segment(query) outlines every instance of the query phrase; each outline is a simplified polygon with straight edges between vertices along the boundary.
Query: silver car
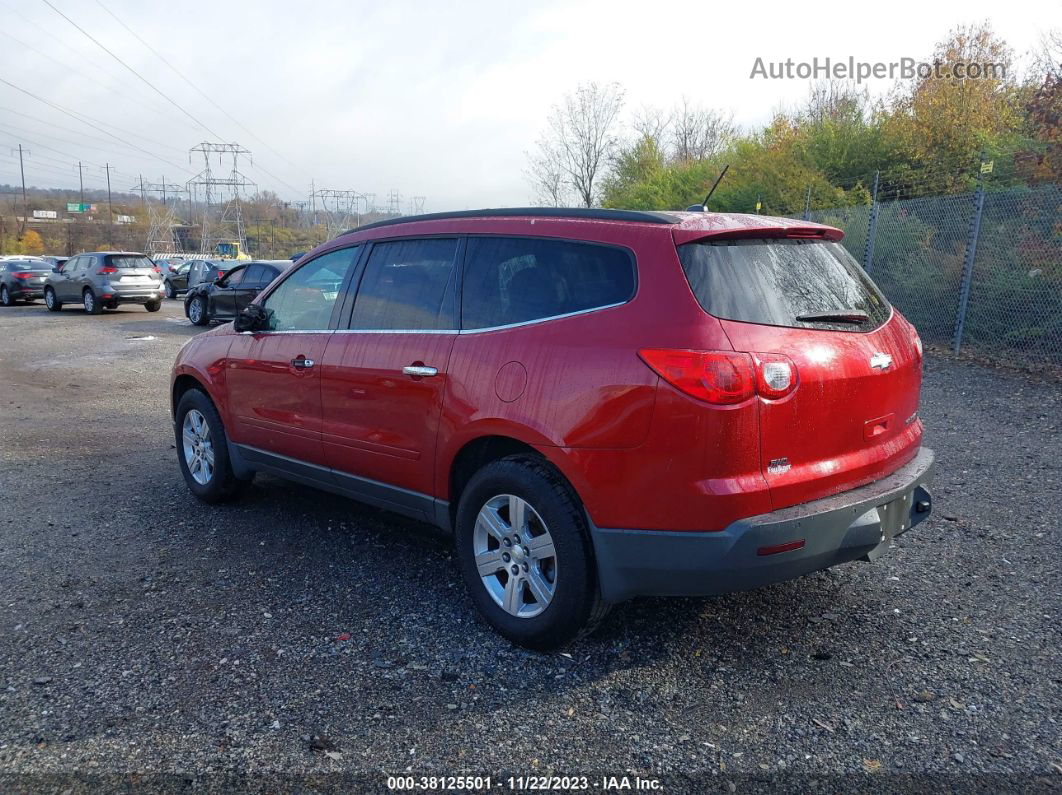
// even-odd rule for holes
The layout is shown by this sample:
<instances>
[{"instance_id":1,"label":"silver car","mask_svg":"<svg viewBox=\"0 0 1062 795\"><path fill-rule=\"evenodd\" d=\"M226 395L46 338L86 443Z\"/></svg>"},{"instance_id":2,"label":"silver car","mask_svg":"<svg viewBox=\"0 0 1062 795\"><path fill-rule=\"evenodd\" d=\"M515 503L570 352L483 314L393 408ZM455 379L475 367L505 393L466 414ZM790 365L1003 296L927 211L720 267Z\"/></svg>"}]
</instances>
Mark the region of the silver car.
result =
<instances>
[{"instance_id":1,"label":"silver car","mask_svg":"<svg viewBox=\"0 0 1062 795\"><path fill-rule=\"evenodd\" d=\"M145 254L132 252L90 252L76 255L49 273L44 286L44 298L49 311L59 311L65 303L81 303L88 314L99 314L104 308L113 309L124 303L140 303L150 312L158 311L162 305L163 289L160 270Z\"/></svg>"}]
</instances>

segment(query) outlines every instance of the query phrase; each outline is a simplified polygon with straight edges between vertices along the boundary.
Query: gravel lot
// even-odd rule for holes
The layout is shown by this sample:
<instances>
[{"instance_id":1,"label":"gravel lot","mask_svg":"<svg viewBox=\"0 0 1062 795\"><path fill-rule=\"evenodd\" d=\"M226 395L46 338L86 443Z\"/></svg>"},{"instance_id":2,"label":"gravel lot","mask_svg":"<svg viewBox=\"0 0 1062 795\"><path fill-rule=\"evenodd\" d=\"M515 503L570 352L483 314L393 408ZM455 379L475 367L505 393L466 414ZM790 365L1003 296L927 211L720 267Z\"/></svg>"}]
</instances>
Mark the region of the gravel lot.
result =
<instances>
[{"instance_id":1,"label":"gravel lot","mask_svg":"<svg viewBox=\"0 0 1062 795\"><path fill-rule=\"evenodd\" d=\"M0 782L8 791L115 786L110 776L162 772L174 778L125 778L145 786L285 790L301 786L384 791L386 774L523 774L588 774L593 792L606 774L641 773L673 792L800 786L842 791L935 788L1029 791L1062 788L1062 623L1060 619L1062 392L1058 384L935 357L928 359L923 413L939 462L934 518L899 539L892 553L876 564L852 564L794 582L718 599L638 600L615 609L597 634L558 655L516 650L477 621L444 536L424 526L279 480L261 477L236 505L212 508L194 501L180 480L168 417L168 370L178 348L193 332L175 301L154 315L137 306L92 318L73 308L52 316L40 305L0 310L0 497Z\"/></svg>"}]
</instances>

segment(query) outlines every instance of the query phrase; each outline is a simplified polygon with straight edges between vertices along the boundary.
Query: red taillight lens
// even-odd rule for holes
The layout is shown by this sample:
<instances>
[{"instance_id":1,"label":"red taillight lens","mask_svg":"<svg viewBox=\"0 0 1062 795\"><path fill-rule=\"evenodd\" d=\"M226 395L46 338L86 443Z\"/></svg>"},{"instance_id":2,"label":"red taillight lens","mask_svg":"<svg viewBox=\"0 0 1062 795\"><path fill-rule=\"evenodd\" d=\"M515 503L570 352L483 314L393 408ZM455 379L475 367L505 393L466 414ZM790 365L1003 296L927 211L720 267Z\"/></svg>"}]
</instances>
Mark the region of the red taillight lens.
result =
<instances>
[{"instance_id":1,"label":"red taillight lens","mask_svg":"<svg viewBox=\"0 0 1062 795\"><path fill-rule=\"evenodd\" d=\"M671 385L694 398L717 405L731 405L741 403L758 394L765 399L776 400L794 392L798 383L797 367L789 358L781 354L663 349L644 349L639 351L639 355L647 365Z\"/></svg>"},{"instance_id":2,"label":"red taillight lens","mask_svg":"<svg viewBox=\"0 0 1062 795\"><path fill-rule=\"evenodd\" d=\"M33 276L33 272L15 272L13 274L14 278L19 279L28 279Z\"/></svg>"},{"instance_id":3,"label":"red taillight lens","mask_svg":"<svg viewBox=\"0 0 1062 795\"><path fill-rule=\"evenodd\" d=\"M118 273L118 268L114 266L105 265L96 272L100 275Z\"/></svg>"},{"instance_id":4,"label":"red taillight lens","mask_svg":"<svg viewBox=\"0 0 1062 795\"><path fill-rule=\"evenodd\" d=\"M766 399L778 399L784 397L794 391L797 385L797 371L793 362L783 354L757 353L753 355L756 361L756 385L757 393Z\"/></svg>"},{"instance_id":5,"label":"red taillight lens","mask_svg":"<svg viewBox=\"0 0 1062 795\"><path fill-rule=\"evenodd\" d=\"M639 351L639 355L647 365L673 386L694 398L717 405L732 405L746 401L755 394L755 376L752 358L747 354L734 352L661 349L644 349Z\"/></svg>"},{"instance_id":6,"label":"red taillight lens","mask_svg":"<svg viewBox=\"0 0 1062 795\"><path fill-rule=\"evenodd\" d=\"M161 273L161 269L158 265L154 265L153 268L154 272L159 273Z\"/></svg>"}]
</instances>

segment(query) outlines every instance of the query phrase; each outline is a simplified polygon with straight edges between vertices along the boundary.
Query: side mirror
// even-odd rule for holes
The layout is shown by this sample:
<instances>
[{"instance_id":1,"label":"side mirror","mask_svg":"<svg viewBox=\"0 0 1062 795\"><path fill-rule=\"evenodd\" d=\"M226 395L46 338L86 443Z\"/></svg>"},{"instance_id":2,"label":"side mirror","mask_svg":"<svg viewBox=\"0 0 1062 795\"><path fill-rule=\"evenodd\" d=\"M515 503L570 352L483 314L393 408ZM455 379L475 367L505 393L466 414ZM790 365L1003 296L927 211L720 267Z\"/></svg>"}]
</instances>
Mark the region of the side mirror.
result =
<instances>
[{"instance_id":1,"label":"side mirror","mask_svg":"<svg viewBox=\"0 0 1062 795\"><path fill-rule=\"evenodd\" d=\"M266 328L268 322L269 314L264 308L256 304L252 304L240 311L234 321L234 329L238 332L253 332L262 330Z\"/></svg>"}]
</instances>

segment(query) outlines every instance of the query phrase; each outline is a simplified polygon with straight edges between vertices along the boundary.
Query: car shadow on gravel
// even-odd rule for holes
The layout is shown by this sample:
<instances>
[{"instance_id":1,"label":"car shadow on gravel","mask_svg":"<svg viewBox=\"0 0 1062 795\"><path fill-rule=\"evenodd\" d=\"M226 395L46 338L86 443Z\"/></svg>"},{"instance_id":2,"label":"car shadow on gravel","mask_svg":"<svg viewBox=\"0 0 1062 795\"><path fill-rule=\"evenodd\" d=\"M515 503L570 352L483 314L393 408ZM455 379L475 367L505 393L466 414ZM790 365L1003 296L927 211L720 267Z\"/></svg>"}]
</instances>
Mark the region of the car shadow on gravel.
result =
<instances>
[{"instance_id":1,"label":"car shadow on gravel","mask_svg":"<svg viewBox=\"0 0 1062 795\"><path fill-rule=\"evenodd\" d=\"M874 595L857 591L847 570L836 569L753 591L708 598L644 598L617 605L594 634L553 654L529 652L510 645L477 618L452 553L450 536L437 528L290 482L259 475L253 487L234 504L204 509L209 522L196 522L182 541L192 548L211 545L219 529L226 541L211 564L231 571L266 567L271 575L267 594L248 594L245 599L283 606L306 602L329 605L338 616L333 627L318 626L321 636L371 624L384 630L372 632L362 656L393 662L398 647L420 649L430 667L465 669L488 681L508 664L517 663L526 672L524 686L554 693L569 686L578 687L618 672L692 660L709 671L728 667L761 668L765 680L775 679L772 660L801 657L819 662L858 655L861 629L839 637L832 627L848 624L877 627Z\"/></svg>"}]
</instances>

